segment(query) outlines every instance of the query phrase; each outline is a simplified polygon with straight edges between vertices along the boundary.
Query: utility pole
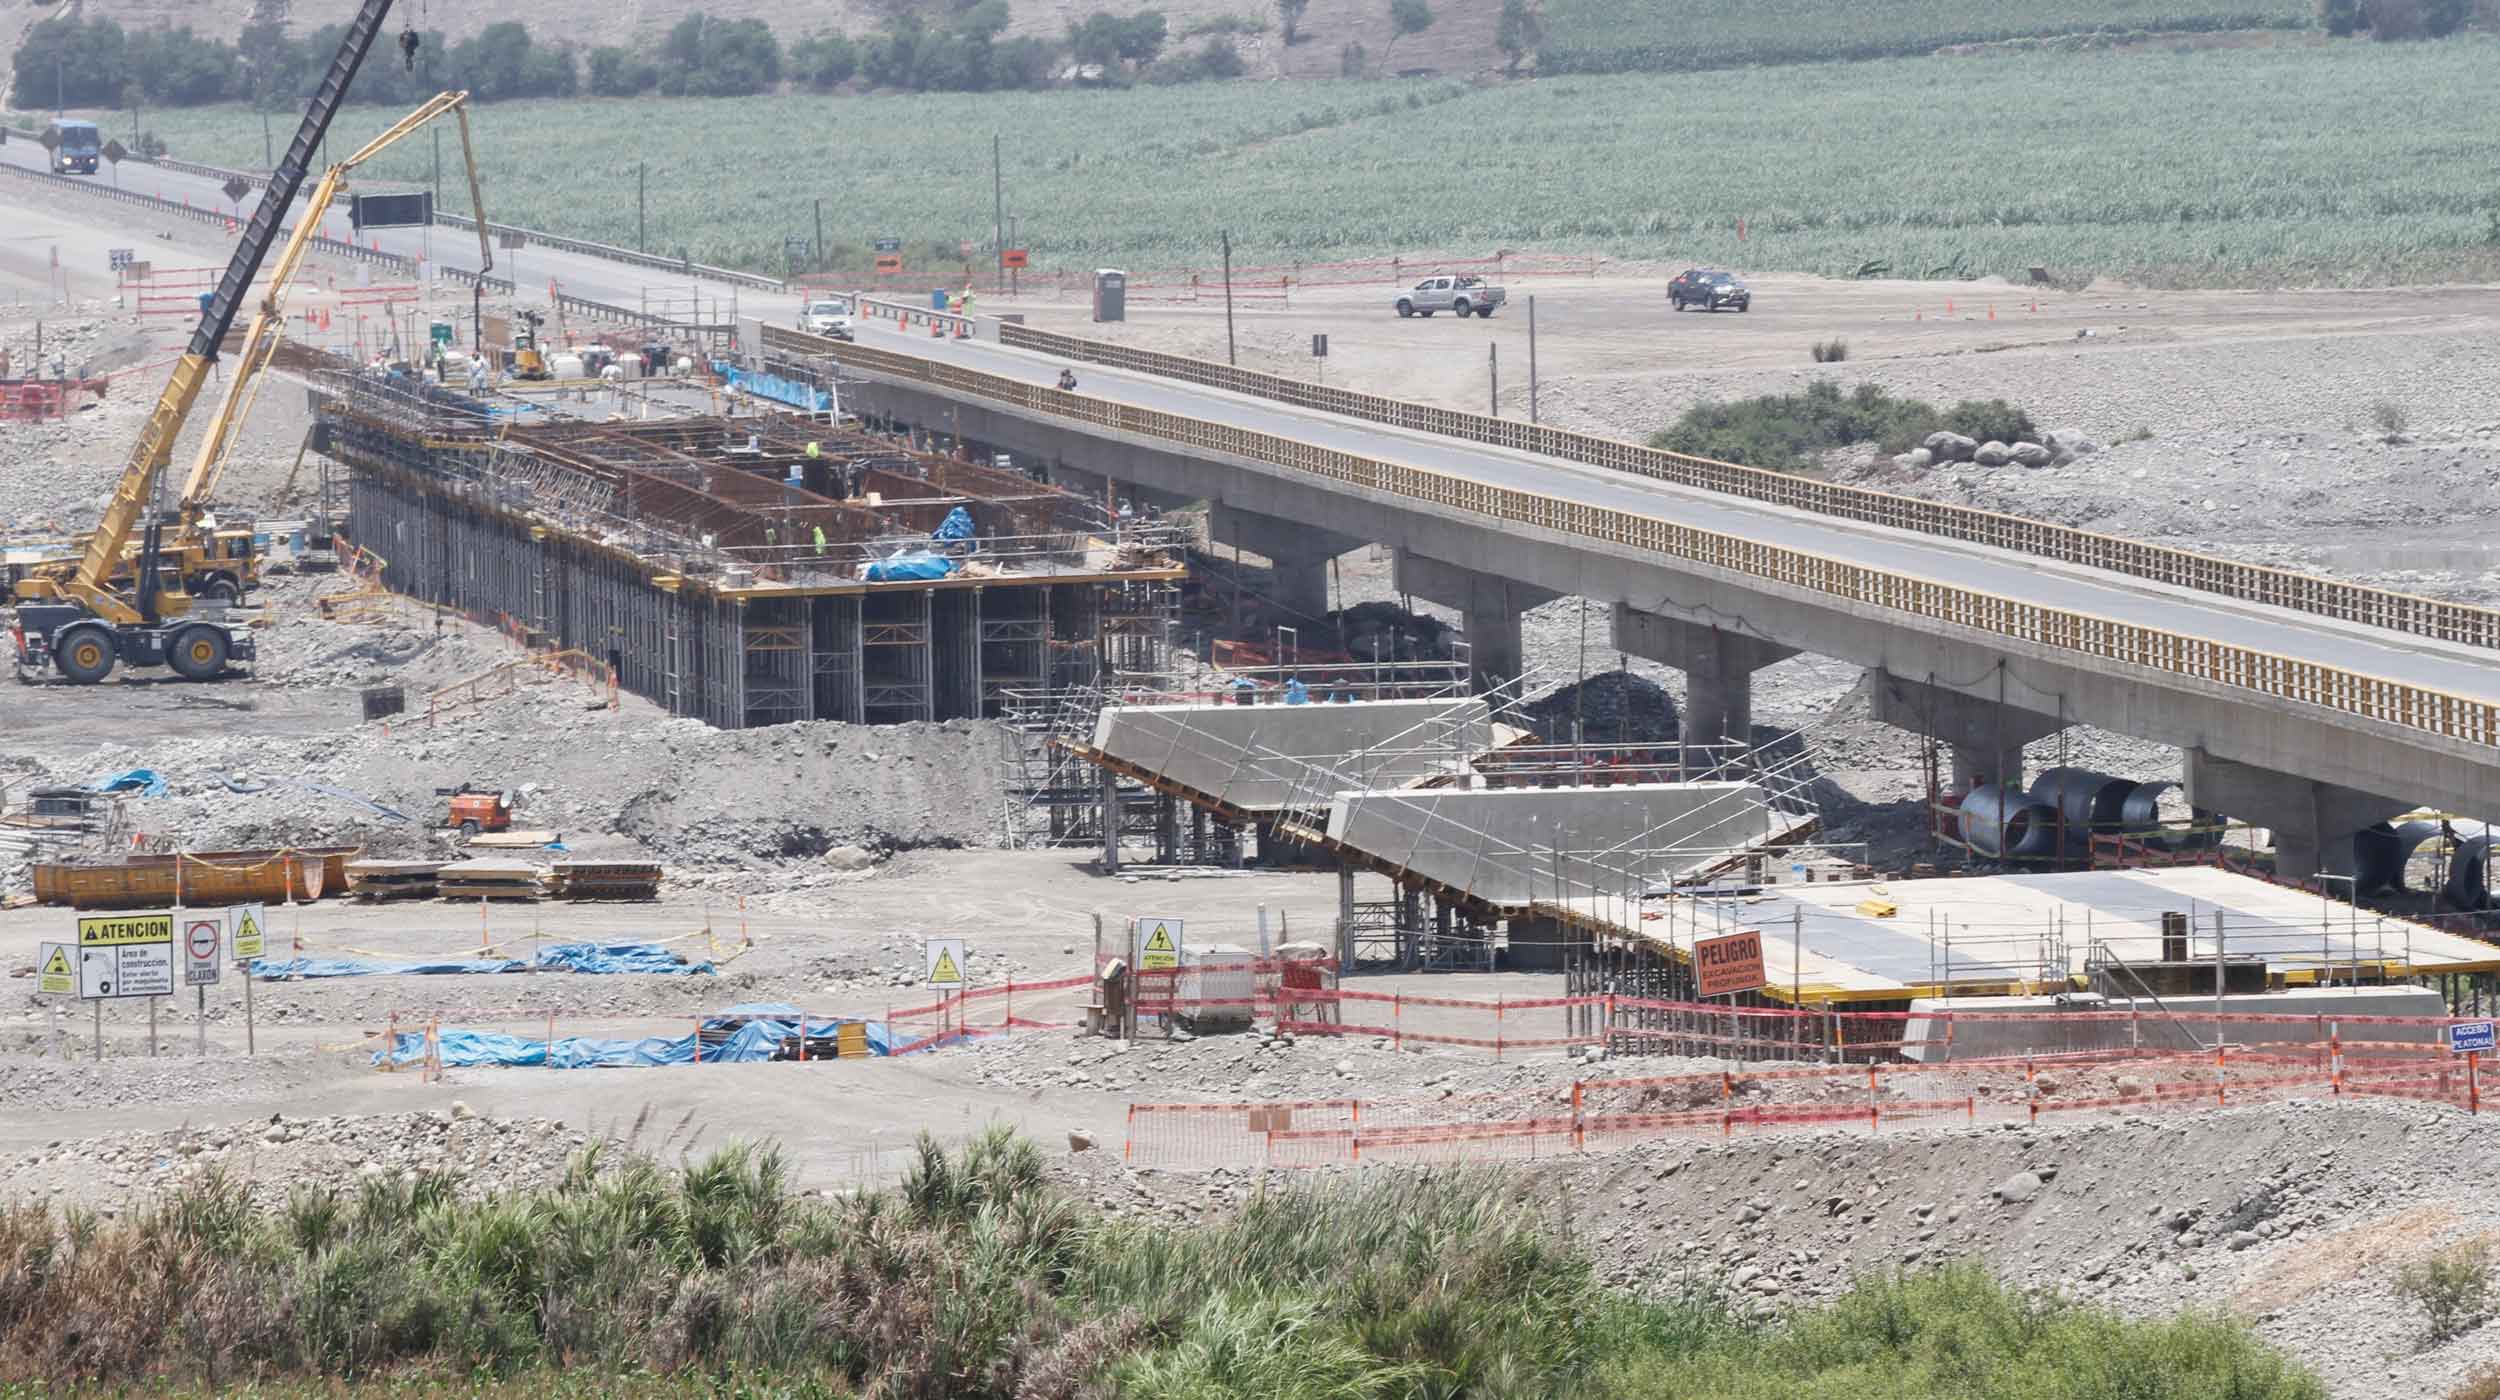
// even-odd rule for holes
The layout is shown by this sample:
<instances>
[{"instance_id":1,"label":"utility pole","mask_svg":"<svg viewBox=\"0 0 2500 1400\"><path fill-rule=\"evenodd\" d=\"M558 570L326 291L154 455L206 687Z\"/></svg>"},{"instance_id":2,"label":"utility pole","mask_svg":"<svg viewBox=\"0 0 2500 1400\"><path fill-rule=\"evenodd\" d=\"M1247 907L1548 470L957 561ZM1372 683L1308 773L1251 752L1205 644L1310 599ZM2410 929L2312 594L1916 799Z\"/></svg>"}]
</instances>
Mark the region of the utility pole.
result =
<instances>
[{"instance_id":1,"label":"utility pole","mask_svg":"<svg viewBox=\"0 0 2500 1400\"><path fill-rule=\"evenodd\" d=\"M65 116L65 87L64 62L56 57L56 117Z\"/></svg>"},{"instance_id":2,"label":"utility pole","mask_svg":"<svg viewBox=\"0 0 2500 1400\"><path fill-rule=\"evenodd\" d=\"M1003 210L1003 170L1000 134L993 133L994 232L993 238L995 287L1003 291L1005 283L1005 218Z\"/></svg>"},{"instance_id":3,"label":"utility pole","mask_svg":"<svg viewBox=\"0 0 2500 1400\"><path fill-rule=\"evenodd\" d=\"M1529 398L1530 420L1534 425L1539 421L1538 408L1538 370L1537 347L1536 298L1532 293L1527 299L1528 314L1530 393Z\"/></svg>"},{"instance_id":4,"label":"utility pole","mask_svg":"<svg viewBox=\"0 0 2500 1400\"><path fill-rule=\"evenodd\" d=\"M819 270L825 265L825 249L822 222L822 197L817 197L814 202L815 216L815 241L813 247L813 261Z\"/></svg>"},{"instance_id":5,"label":"utility pole","mask_svg":"<svg viewBox=\"0 0 2500 1400\"><path fill-rule=\"evenodd\" d=\"M637 171L637 252L648 252L645 196L647 164L638 162Z\"/></svg>"},{"instance_id":6,"label":"utility pole","mask_svg":"<svg viewBox=\"0 0 2500 1400\"><path fill-rule=\"evenodd\" d=\"M1226 313L1228 366L1237 365L1231 273L1231 254L1229 231L1225 230L1222 234L1223 275Z\"/></svg>"},{"instance_id":7,"label":"utility pole","mask_svg":"<svg viewBox=\"0 0 2500 1400\"><path fill-rule=\"evenodd\" d=\"M1489 358L1490 414L1495 417L1499 417L1499 388L1498 343L1488 343Z\"/></svg>"},{"instance_id":8,"label":"utility pole","mask_svg":"<svg viewBox=\"0 0 2500 1400\"><path fill-rule=\"evenodd\" d=\"M432 191L434 204L438 209L441 205L440 183L441 179L441 131L438 125L430 133L432 140Z\"/></svg>"},{"instance_id":9,"label":"utility pole","mask_svg":"<svg viewBox=\"0 0 2500 1400\"><path fill-rule=\"evenodd\" d=\"M274 149L269 114L265 108L261 113L264 131L264 145L265 167L274 174Z\"/></svg>"}]
</instances>

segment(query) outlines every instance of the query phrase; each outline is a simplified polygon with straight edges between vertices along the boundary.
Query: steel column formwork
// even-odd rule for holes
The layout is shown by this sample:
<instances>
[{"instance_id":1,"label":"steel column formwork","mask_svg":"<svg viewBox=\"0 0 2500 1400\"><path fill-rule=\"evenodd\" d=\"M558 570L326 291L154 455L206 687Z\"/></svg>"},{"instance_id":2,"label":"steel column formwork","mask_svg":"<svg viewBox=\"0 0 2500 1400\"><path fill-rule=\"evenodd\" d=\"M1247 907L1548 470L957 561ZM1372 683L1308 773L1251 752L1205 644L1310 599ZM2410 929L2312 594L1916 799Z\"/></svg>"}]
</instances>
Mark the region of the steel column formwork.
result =
<instances>
[{"instance_id":1,"label":"steel column formwork","mask_svg":"<svg viewBox=\"0 0 2500 1400\"><path fill-rule=\"evenodd\" d=\"M861 597L854 595L821 596L811 600L812 664L815 691L813 713L815 718L852 723L864 722L861 644Z\"/></svg>"}]
</instances>

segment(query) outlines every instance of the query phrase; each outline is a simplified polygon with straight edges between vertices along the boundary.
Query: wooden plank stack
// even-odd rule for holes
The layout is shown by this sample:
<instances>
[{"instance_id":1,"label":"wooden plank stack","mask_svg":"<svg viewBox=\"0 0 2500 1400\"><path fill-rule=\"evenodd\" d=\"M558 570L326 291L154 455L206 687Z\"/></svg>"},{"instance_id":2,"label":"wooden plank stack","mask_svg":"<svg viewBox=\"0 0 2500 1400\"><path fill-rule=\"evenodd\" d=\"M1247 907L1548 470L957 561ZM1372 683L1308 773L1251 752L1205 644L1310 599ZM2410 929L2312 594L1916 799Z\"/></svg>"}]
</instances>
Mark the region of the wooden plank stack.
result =
<instances>
[{"instance_id":1,"label":"wooden plank stack","mask_svg":"<svg viewBox=\"0 0 2500 1400\"><path fill-rule=\"evenodd\" d=\"M568 900L615 900L648 901L657 899L662 870L657 862L576 860L555 862L551 876L551 891L556 897Z\"/></svg>"},{"instance_id":2,"label":"wooden plank stack","mask_svg":"<svg viewBox=\"0 0 2500 1400\"><path fill-rule=\"evenodd\" d=\"M399 899L431 899L437 895L438 873L446 863L437 861L356 860L347 864L345 874L348 890L358 899L368 901Z\"/></svg>"},{"instance_id":3,"label":"wooden plank stack","mask_svg":"<svg viewBox=\"0 0 2500 1400\"><path fill-rule=\"evenodd\" d=\"M527 862L514 860L473 859L441 866L436 875L437 892L446 899L536 900L540 894L539 869Z\"/></svg>"}]
</instances>

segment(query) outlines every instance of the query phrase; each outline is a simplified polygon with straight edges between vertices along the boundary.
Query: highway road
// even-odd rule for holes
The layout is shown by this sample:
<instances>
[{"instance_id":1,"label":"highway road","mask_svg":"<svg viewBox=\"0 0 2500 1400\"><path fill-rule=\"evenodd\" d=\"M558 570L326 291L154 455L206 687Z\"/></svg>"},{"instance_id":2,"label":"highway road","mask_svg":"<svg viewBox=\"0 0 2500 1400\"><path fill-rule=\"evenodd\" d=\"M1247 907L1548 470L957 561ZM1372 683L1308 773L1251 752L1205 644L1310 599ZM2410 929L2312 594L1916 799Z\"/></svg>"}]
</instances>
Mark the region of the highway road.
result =
<instances>
[{"instance_id":1,"label":"highway road","mask_svg":"<svg viewBox=\"0 0 2500 1400\"><path fill-rule=\"evenodd\" d=\"M1121 403L1194 417L1488 483L1603 506L2031 603L2245 647L2500 704L2500 654L2185 590L1982 546L1823 517L1572 463L1388 427L1138 373L1080 364L1082 392ZM624 306L696 288L722 308L785 324L797 311L794 296L681 277L577 253L527 247L516 256L498 250L499 272L516 277L527 300L551 278L569 293ZM980 342L942 341L903 335L880 321L863 323L862 334L875 344L1043 385L1053 382L1062 364L1047 355ZM460 229L383 229L368 236L385 250L465 268L475 265L474 244ZM126 161L120 168L120 187L213 208L229 204L212 179ZM95 221L146 227L143 207L95 200ZM0 161L40 169L41 147L13 141L0 149ZM329 220L333 237L350 233L343 210Z\"/></svg>"},{"instance_id":2,"label":"highway road","mask_svg":"<svg viewBox=\"0 0 2500 1400\"><path fill-rule=\"evenodd\" d=\"M1082 393L1560 499L1605 507L2089 616L2150 627L2487 701L2500 702L2500 654L2158 584L1987 547L1821 516L1578 464L1404 430L1157 377L1081 363L1075 366ZM1040 353L974 341L937 340L897 333L883 320L866 323L868 343L1041 385L1053 383L1064 363Z\"/></svg>"},{"instance_id":3,"label":"highway road","mask_svg":"<svg viewBox=\"0 0 2500 1400\"><path fill-rule=\"evenodd\" d=\"M650 295L685 298L690 290L700 289L708 316L714 299L724 320L732 313L761 316L786 325L796 317L797 298L755 288L672 275L662 271L533 245L516 251L496 249L496 275L513 278L524 299L543 299L551 279L567 294L638 309ZM351 228L343 197L333 208L323 230L329 237L377 245L384 251L412 258L432 257L448 268L475 271L479 260L474 233L451 227L388 229L359 234ZM104 189L118 188L225 212L235 209L215 180L131 160L87 178ZM78 202L96 221L122 223L135 231L154 228L141 205L99 200ZM0 151L0 163L35 170L45 170L47 154L41 146L14 136ZM0 198L21 198L40 191L37 185L12 179L0 188ZM75 264L102 273L106 265L102 248ZM262 192L255 190L240 205L245 218L256 208ZM494 213L494 190L483 191L490 218Z\"/></svg>"}]
</instances>

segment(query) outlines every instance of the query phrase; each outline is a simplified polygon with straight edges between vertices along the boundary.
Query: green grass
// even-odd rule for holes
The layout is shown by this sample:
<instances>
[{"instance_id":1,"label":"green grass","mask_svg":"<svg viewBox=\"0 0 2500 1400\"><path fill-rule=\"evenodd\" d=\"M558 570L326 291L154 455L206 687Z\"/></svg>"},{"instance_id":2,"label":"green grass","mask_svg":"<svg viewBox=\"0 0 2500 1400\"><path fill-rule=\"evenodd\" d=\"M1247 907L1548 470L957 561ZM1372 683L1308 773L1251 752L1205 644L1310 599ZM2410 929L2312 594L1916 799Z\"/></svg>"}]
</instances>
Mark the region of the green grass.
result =
<instances>
[{"instance_id":1,"label":"green grass","mask_svg":"<svg viewBox=\"0 0 2500 1400\"><path fill-rule=\"evenodd\" d=\"M280 1213L254 1213L237 1183L213 1175L147 1212L115 1223L35 1205L0 1211L0 1373L13 1378L0 1397L143 1387L154 1393L262 1394L426 1394L461 1380L463 1393L925 1397L929 1400L1231 1400L1805 1400L1949 1395L1976 1400L2323 1400L2323 1388L2232 1320L2191 1316L2145 1323L2007 1291L1970 1266L1864 1283L1834 1304L1763 1322L1690 1280L1647 1300L1600 1288L1586 1259L1498 1174L1401 1174L1253 1198L1236 1217L1193 1229L1103 1219L1046 1184L1036 1148L1000 1132L949 1156L929 1144L898 1189L831 1202L794 1196L776 1155L735 1146L671 1174L643 1161L583 1159L558 1191L461 1201L445 1177L368 1181L352 1196L307 1184Z\"/></svg>"},{"instance_id":2,"label":"green grass","mask_svg":"<svg viewBox=\"0 0 2500 1400\"><path fill-rule=\"evenodd\" d=\"M1800 393L1769 395L1733 402L1705 402L1685 411L1676 422L1651 437L1650 445L1659 449L1774 470L1812 469L1822 451L1864 442L1876 443L1887 454L1906 453L1937 431L1953 431L1983 443L1992 440L2010 443L2036 437L2037 429L2027 414L2001 400L1965 400L1943 411L1921 400L1892 396L1871 383L1861 383L1845 394L1834 380L1814 380Z\"/></svg>"},{"instance_id":3,"label":"green grass","mask_svg":"<svg viewBox=\"0 0 2500 1400\"><path fill-rule=\"evenodd\" d=\"M1915 55L1949 45L2093 32L2165 32L2308 27L2313 8L2302 0L2088 0L2080 6L2051 0L1891 0L1840 7L1827 0L1691 0L1668 6L1649 0L1544 0L1546 40L1538 61L1544 73L1662 71Z\"/></svg>"},{"instance_id":4,"label":"green grass","mask_svg":"<svg viewBox=\"0 0 2500 1400\"><path fill-rule=\"evenodd\" d=\"M1221 84L1116 92L498 104L477 114L490 214L524 224L627 243L635 238L635 164L649 161L651 244L711 261L780 270L783 236L811 234L820 197L830 244L855 251L880 234L904 238L918 270L931 242L987 241L991 223L990 133L1007 133L1006 201L1045 269L1212 267L1227 227L1240 264L1516 248L1847 276L1872 263L1899 275L2120 275L2159 285L2378 284L2500 276L2500 104L2487 100L2500 42L2480 35L2437 42L2145 54L1888 60L1746 72L1568 77L1480 89L1399 83ZM257 115L207 109L148 114L179 156L221 163L257 161L262 145ZM420 137L376 164L381 175L424 178L430 150ZM331 143L341 153L388 117L356 108ZM1678 177L1706 158L1710 178ZM664 134L623 129L656 118Z\"/></svg>"}]
</instances>

